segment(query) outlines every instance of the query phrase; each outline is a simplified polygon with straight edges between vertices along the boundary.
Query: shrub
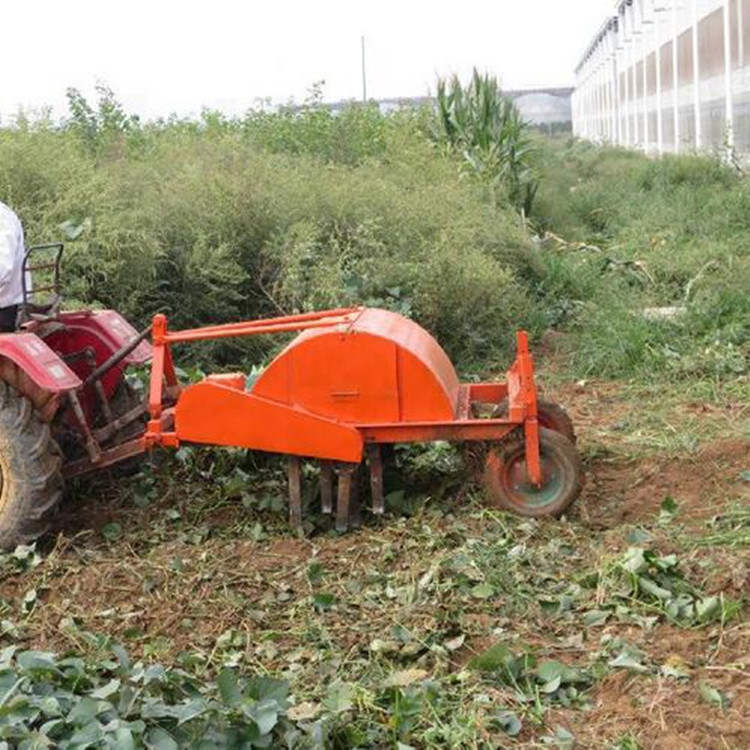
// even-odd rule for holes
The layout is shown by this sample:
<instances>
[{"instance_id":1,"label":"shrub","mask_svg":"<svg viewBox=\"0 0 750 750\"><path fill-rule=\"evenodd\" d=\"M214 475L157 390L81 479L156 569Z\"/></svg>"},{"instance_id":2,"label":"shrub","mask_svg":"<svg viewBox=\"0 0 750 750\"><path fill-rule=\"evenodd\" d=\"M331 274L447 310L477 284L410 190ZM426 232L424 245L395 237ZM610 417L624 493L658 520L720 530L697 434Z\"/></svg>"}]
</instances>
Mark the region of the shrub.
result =
<instances>
[{"instance_id":1,"label":"shrub","mask_svg":"<svg viewBox=\"0 0 750 750\"><path fill-rule=\"evenodd\" d=\"M74 116L63 128L43 122L0 131L0 197L15 206L24 221L30 243L60 238L61 225L87 227L67 249L66 276L67 295L82 304L110 306L144 326L155 311L167 311L175 328L350 303L382 304L413 316L442 337L452 356L464 362L501 356L517 325L535 326L537 318L519 278L529 260L527 237L512 208L494 201L484 185L459 179L452 157L440 154L423 134L425 113L403 112L384 117L376 108L353 106L336 116L312 101L299 111L261 112L233 120L206 111L197 121L177 120L143 125L124 115L109 91L103 88L98 106L75 98ZM223 345L211 354L236 357L238 352Z\"/></svg>"}]
</instances>

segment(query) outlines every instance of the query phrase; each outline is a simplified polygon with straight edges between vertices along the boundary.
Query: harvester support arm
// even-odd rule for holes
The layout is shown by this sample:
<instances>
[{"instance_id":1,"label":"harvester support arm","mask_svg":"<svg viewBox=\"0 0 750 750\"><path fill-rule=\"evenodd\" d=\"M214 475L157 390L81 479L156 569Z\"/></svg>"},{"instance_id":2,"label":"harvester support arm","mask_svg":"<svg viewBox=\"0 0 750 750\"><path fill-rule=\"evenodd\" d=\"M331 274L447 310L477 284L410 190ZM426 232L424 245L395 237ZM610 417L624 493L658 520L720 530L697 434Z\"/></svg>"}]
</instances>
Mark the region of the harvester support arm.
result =
<instances>
[{"instance_id":1,"label":"harvester support arm","mask_svg":"<svg viewBox=\"0 0 750 750\"><path fill-rule=\"evenodd\" d=\"M149 397L149 410L150 416L146 436L147 444L149 448L160 439L162 431L162 416L164 396L164 386L177 389L178 383L168 339L167 317L162 314L157 314L153 320L152 328L153 354L151 370Z\"/></svg>"},{"instance_id":2,"label":"harvester support arm","mask_svg":"<svg viewBox=\"0 0 750 750\"><path fill-rule=\"evenodd\" d=\"M519 378L520 398L525 408L524 429L526 452L526 466L529 482L535 486L540 486L542 482L542 473L539 438L538 407L537 391L534 374L534 366L528 343L528 335L524 330L517 333L517 356L515 366Z\"/></svg>"}]
</instances>

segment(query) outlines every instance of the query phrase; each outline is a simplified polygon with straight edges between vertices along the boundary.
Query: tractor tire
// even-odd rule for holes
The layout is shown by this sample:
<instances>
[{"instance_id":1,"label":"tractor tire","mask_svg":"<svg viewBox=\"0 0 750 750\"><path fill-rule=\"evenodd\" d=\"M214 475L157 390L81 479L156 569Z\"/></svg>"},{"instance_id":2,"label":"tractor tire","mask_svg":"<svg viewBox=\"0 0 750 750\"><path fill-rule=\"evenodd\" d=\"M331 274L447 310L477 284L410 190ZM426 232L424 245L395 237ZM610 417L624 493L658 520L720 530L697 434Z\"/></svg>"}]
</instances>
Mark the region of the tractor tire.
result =
<instances>
[{"instance_id":1,"label":"tractor tire","mask_svg":"<svg viewBox=\"0 0 750 750\"><path fill-rule=\"evenodd\" d=\"M141 401L137 392L124 378L117 388L110 401L110 408L114 419L121 417L139 405ZM118 445L141 436L145 431L148 419L144 413L144 416L132 422L117 432L110 442L114 445ZM141 470L143 463L143 456L136 456L116 464L113 468L115 476L128 477L138 474Z\"/></svg>"},{"instance_id":2,"label":"tractor tire","mask_svg":"<svg viewBox=\"0 0 750 750\"><path fill-rule=\"evenodd\" d=\"M559 433L568 439L573 445L577 445L577 437L573 421L565 409L557 403L543 400L538 400L538 421L540 427ZM487 458L487 443L466 443L460 448L469 477L476 477L481 475ZM505 418L508 414L508 401L504 400L494 410L491 415L493 419Z\"/></svg>"},{"instance_id":3,"label":"tractor tire","mask_svg":"<svg viewBox=\"0 0 750 750\"><path fill-rule=\"evenodd\" d=\"M574 444L560 432L540 427L540 447L543 475L543 486L536 487L528 483L525 471L525 442L523 429L515 430L508 438L492 447L488 452L485 465L484 482L488 502L494 507L510 511L522 516L533 518L562 516L581 493L583 485L583 472L580 457Z\"/></svg>"},{"instance_id":4,"label":"tractor tire","mask_svg":"<svg viewBox=\"0 0 750 750\"><path fill-rule=\"evenodd\" d=\"M577 437L572 419L564 408L558 404L553 402L542 400L538 400L538 420L540 427L557 432L565 436L574 446L577 442ZM508 414L508 403L506 399L496 409L493 414L493 418L502 418Z\"/></svg>"},{"instance_id":5,"label":"tractor tire","mask_svg":"<svg viewBox=\"0 0 750 750\"><path fill-rule=\"evenodd\" d=\"M126 414L140 404L141 402L137 392L127 381L123 379L118 386L110 401L110 407L113 418L117 419ZM141 418L136 420L127 425L118 432L113 440L117 444L121 443L139 436L145 431L147 420L146 414Z\"/></svg>"},{"instance_id":6,"label":"tractor tire","mask_svg":"<svg viewBox=\"0 0 750 750\"><path fill-rule=\"evenodd\" d=\"M63 495L62 454L51 433L50 425L40 419L32 402L6 383L0 381L0 550L11 551L18 545L31 543L48 530L50 513L58 504Z\"/></svg>"}]
</instances>

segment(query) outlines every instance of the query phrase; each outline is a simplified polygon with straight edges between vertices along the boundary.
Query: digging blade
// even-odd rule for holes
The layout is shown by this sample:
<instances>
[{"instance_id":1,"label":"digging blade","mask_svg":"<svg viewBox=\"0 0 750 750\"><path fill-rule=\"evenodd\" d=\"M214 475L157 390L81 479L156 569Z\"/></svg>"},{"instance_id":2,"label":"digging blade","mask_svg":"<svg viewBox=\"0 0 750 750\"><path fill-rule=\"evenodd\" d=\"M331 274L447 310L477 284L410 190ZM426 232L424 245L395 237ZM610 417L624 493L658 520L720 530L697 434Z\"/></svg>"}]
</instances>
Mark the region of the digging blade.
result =
<instances>
[{"instance_id":1,"label":"digging blade","mask_svg":"<svg viewBox=\"0 0 750 750\"><path fill-rule=\"evenodd\" d=\"M333 468L331 462L327 461L321 461L320 468L320 485L322 512L330 516L333 512Z\"/></svg>"},{"instance_id":2,"label":"digging blade","mask_svg":"<svg viewBox=\"0 0 750 750\"><path fill-rule=\"evenodd\" d=\"M373 509L374 514L379 515L383 515L385 511L383 484L383 469L381 449L379 445L374 444L367 446L367 455L370 472L370 481Z\"/></svg>"},{"instance_id":3,"label":"digging blade","mask_svg":"<svg viewBox=\"0 0 750 750\"><path fill-rule=\"evenodd\" d=\"M299 457L295 456L290 456L288 465L289 481L289 521L293 529L298 530L302 530L302 509L301 486L301 461Z\"/></svg>"}]
</instances>

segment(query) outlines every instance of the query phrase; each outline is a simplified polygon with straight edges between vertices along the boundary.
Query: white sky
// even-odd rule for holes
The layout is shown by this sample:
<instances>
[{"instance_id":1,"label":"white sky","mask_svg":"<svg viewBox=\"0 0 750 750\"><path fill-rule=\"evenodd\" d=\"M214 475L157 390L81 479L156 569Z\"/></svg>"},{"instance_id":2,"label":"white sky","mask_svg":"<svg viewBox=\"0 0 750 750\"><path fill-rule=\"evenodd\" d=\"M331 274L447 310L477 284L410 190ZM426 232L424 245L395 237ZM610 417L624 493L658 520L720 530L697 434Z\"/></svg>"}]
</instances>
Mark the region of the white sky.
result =
<instances>
[{"instance_id":1,"label":"white sky","mask_svg":"<svg viewBox=\"0 0 750 750\"><path fill-rule=\"evenodd\" d=\"M56 114L64 113L64 91L74 85L89 95L98 79L110 85L129 110L147 117L195 113L205 106L233 113L243 112L259 98L271 97L275 101L302 100L313 82L324 78L327 101L361 96L360 36L366 35L368 55L368 95L375 98L422 95L434 86L436 74L468 74L474 65L497 74L505 87L572 84L574 66L614 3L607 0L288 0L0 0L0 115L7 117L22 107L54 106Z\"/></svg>"}]
</instances>

